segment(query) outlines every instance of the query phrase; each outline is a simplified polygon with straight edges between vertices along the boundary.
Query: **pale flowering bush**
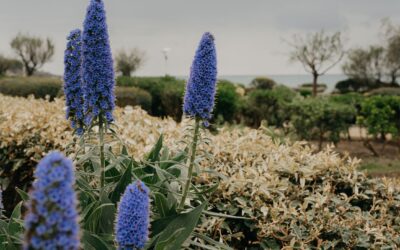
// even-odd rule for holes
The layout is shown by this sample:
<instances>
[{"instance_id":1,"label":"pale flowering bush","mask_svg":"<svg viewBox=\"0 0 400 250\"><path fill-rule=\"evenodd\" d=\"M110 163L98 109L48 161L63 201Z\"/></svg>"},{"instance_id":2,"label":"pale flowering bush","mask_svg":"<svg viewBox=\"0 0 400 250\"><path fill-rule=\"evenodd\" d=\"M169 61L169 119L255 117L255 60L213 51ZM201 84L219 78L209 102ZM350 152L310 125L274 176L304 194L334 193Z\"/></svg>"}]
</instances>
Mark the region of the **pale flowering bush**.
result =
<instances>
[{"instance_id":1,"label":"pale flowering bush","mask_svg":"<svg viewBox=\"0 0 400 250\"><path fill-rule=\"evenodd\" d=\"M264 130L224 128L215 135L207 134L209 144L202 144L200 149L208 152L210 156L201 163L202 167L214 169L224 177L210 201L211 211L252 218L254 220L244 220L204 217L196 231L233 246L268 246L278 248L292 244L305 246L321 244L323 247L334 243L338 248L344 244L382 247L398 244L400 216L398 215L400 198L400 183L398 179L372 179L357 171L358 160L343 158L330 149L316 154L306 144L299 142L288 145L275 143ZM63 100L48 101L0 96L0 110L9 110L0 116L0 130L2 147L10 146L13 136L20 142L39 131L45 135L36 145L27 145L26 152L37 150L39 158L47 152L36 146L43 142L53 146L47 150L56 149L64 150L68 144L64 142L72 140L72 131L63 117ZM124 109L117 108L115 113L118 129L130 153L140 159L146 156L162 133L164 138L164 143L171 152L178 152L179 147L176 143L182 136L179 132L188 121L178 124L171 119L153 118L140 109L128 107ZM203 183L209 181L210 175L195 176L195 182ZM30 130L23 131L29 124L24 117L29 117L31 121ZM48 126L43 127L40 121L44 121Z\"/></svg>"}]
</instances>

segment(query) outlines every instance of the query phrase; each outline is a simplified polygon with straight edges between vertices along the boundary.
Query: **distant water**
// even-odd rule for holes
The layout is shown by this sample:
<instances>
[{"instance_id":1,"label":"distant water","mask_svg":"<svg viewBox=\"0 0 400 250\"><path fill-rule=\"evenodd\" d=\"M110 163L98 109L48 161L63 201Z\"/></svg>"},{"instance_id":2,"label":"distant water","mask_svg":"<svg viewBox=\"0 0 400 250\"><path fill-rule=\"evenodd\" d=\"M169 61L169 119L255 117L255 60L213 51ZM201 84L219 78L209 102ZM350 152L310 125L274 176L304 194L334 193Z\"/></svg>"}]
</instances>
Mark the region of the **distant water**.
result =
<instances>
[{"instance_id":1,"label":"distant water","mask_svg":"<svg viewBox=\"0 0 400 250\"><path fill-rule=\"evenodd\" d=\"M312 75L266 75L264 76L272 79L279 84L281 84L293 88L298 86L304 83L312 83ZM323 83L327 85L327 89L326 92L332 92L337 82L338 82L347 78L345 75L339 74L329 74L318 77L318 83ZM218 78L228 80L232 82L241 84L245 85L249 85L252 80L257 77L262 77L262 75L222 75ZM178 77L186 79L188 77Z\"/></svg>"}]
</instances>

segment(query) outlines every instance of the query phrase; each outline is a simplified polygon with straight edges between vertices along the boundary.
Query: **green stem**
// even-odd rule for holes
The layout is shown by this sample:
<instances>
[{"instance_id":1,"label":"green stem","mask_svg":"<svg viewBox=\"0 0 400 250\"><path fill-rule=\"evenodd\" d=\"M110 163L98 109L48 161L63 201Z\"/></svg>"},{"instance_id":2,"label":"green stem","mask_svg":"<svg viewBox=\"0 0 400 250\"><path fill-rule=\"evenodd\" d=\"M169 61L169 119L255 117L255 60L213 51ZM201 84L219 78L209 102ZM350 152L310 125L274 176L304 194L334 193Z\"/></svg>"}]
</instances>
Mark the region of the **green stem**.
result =
<instances>
[{"instance_id":1,"label":"green stem","mask_svg":"<svg viewBox=\"0 0 400 250\"><path fill-rule=\"evenodd\" d=\"M179 207L181 210L184 206L184 204L188 194L190 187L192 178L193 170L197 147L199 134L200 124L200 119L196 117L192 146L191 144L190 158L186 183L183 190L183 193Z\"/></svg>"},{"instance_id":2,"label":"green stem","mask_svg":"<svg viewBox=\"0 0 400 250\"><path fill-rule=\"evenodd\" d=\"M105 165L104 146L104 130L103 117L101 116L99 116L99 138L100 156L100 165L101 163L100 170L100 187L104 187L105 181Z\"/></svg>"}]
</instances>

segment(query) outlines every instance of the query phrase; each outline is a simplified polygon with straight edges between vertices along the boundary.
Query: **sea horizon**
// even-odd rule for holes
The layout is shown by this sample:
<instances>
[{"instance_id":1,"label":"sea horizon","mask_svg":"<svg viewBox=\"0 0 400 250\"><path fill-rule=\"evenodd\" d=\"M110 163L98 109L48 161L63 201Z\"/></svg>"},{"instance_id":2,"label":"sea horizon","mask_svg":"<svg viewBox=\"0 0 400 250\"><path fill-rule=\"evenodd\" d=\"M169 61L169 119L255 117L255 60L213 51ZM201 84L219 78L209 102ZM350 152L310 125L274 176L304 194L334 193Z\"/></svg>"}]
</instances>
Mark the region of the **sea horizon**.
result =
<instances>
[{"instance_id":1,"label":"sea horizon","mask_svg":"<svg viewBox=\"0 0 400 250\"><path fill-rule=\"evenodd\" d=\"M268 74L252 75L222 75L218 76L218 79L222 80L227 80L237 84L242 84L248 86L254 78L259 77L266 77L270 78L276 82L277 84L286 86L292 88L298 87L302 84L307 83L312 83L312 76L309 74ZM343 74L326 74L318 77L318 83L327 85L327 90L324 92L328 93L333 91L337 82L347 79L347 76ZM176 78L187 80L189 76L175 76Z\"/></svg>"}]
</instances>

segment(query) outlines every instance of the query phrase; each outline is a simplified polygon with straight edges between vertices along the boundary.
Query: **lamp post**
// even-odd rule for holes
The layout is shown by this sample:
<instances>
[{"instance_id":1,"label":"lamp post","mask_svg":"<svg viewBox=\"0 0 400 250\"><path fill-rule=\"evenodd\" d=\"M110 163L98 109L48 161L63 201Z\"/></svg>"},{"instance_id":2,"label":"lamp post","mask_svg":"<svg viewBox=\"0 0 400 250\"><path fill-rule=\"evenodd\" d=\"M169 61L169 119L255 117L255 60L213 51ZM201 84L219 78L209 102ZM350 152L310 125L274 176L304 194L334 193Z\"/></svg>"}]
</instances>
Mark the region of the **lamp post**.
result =
<instances>
[{"instance_id":1,"label":"lamp post","mask_svg":"<svg viewBox=\"0 0 400 250\"><path fill-rule=\"evenodd\" d=\"M164 54L165 66L165 76L168 76L168 63L169 53L171 49L169 48L165 48L162 50L163 56Z\"/></svg>"}]
</instances>

